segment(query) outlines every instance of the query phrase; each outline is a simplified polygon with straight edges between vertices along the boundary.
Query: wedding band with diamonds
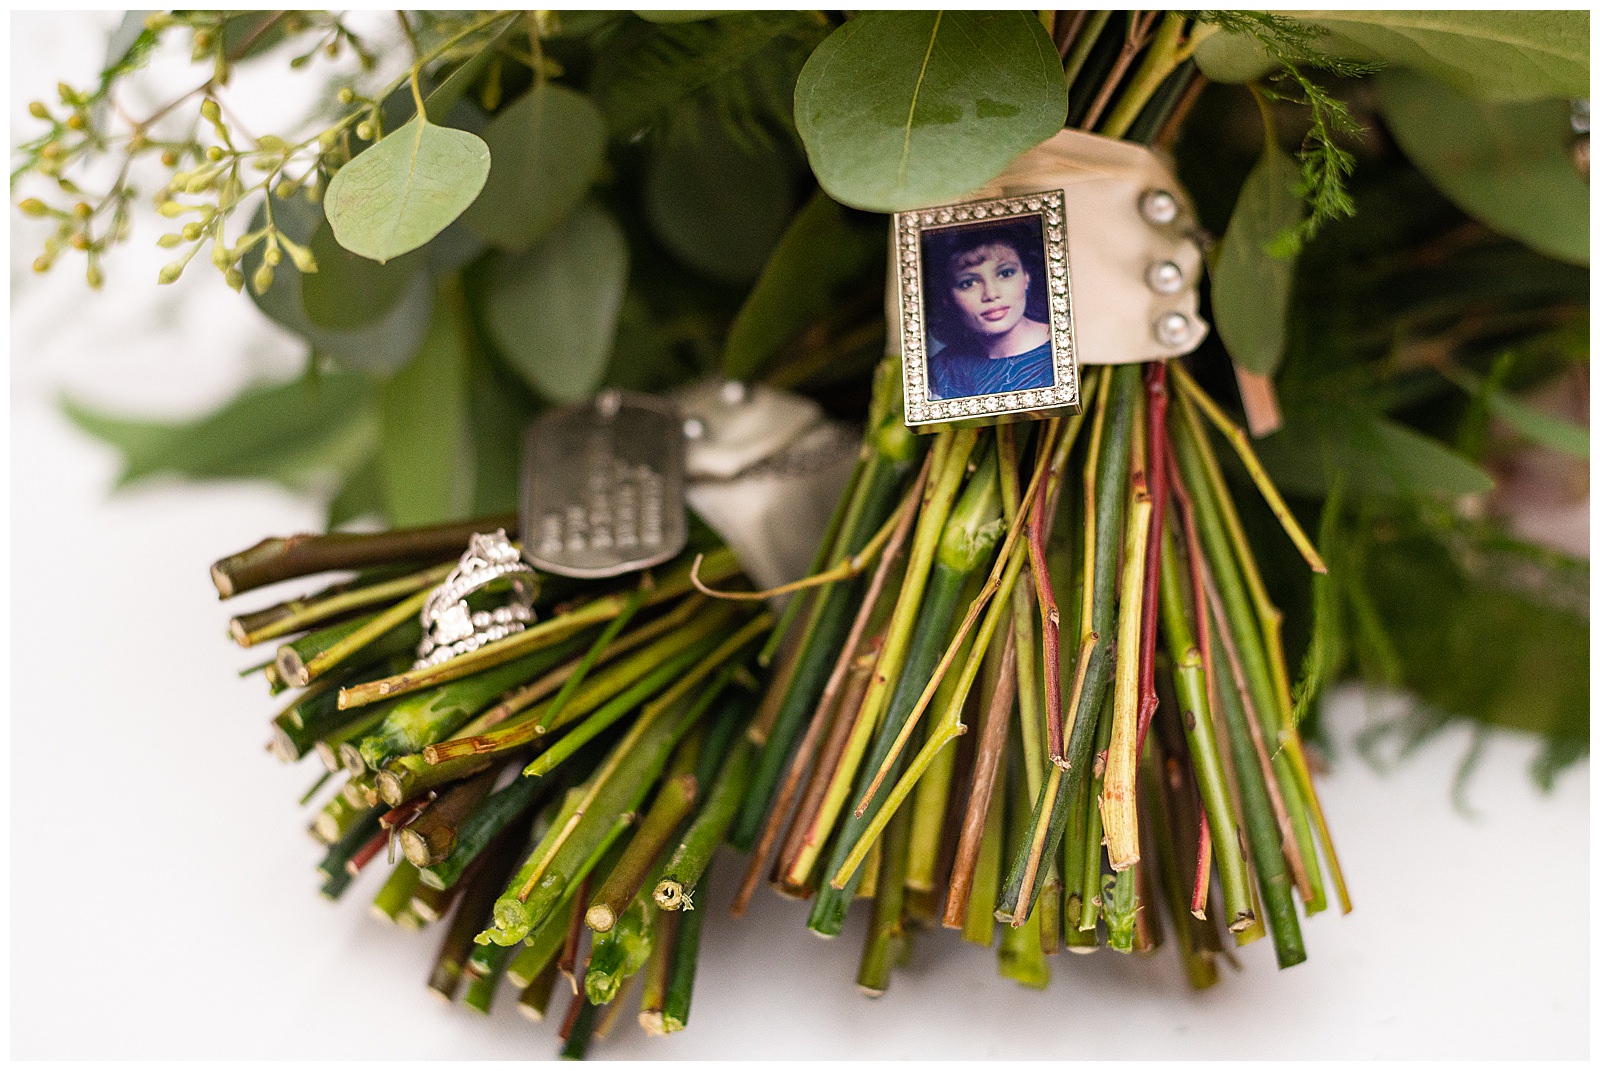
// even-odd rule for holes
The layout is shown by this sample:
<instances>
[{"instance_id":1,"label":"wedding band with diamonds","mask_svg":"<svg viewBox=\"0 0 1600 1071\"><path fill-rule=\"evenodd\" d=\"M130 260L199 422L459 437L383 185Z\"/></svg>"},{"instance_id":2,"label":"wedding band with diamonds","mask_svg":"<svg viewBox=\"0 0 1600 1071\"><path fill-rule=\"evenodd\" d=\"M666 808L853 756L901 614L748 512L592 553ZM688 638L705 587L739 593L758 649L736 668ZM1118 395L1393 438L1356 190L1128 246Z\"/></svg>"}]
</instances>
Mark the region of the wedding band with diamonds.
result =
<instances>
[{"instance_id":1,"label":"wedding band with diamonds","mask_svg":"<svg viewBox=\"0 0 1600 1071\"><path fill-rule=\"evenodd\" d=\"M535 617L532 606L537 593L537 575L522 559L502 528L494 532L474 534L458 565L428 597L419 616L424 633L413 669L433 666L523 630ZM467 596L502 578L512 585L508 601L492 609L473 611L467 603Z\"/></svg>"}]
</instances>

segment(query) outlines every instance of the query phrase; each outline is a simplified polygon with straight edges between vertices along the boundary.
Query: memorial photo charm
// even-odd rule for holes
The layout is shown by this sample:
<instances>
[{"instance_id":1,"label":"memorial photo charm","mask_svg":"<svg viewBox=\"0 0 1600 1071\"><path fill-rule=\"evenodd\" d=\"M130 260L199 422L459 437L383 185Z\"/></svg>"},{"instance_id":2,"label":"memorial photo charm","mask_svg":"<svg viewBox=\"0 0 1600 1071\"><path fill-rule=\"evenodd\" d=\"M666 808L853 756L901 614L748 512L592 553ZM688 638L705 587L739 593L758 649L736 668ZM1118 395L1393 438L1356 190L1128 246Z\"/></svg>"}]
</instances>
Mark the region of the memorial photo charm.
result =
<instances>
[{"instance_id":1,"label":"memorial photo charm","mask_svg":"<svg viewBox=\"0 0 1600 1071\"><path fill-rule=\"evenodd\" d=\"M681 552L687 541L685 498L685 452L682 423L675 407L663 399L608 389L588 404L553 410L540 417L526 433L522 469L521 526L524 558L539 570L570 577L593 578L614 576L658 564Z\"/></svg>"},{"instance_id":2,"label":"memorial photo charm","mask_svg":"<svg viewBox=\"0 0 1600 1071\"><path fill-rule=\"evenodd\" d=\"M1067 252L1064 194L1060 190L898 213L894 218L907 425L915 426L970 419L1055 414L1077 410L1080 401Z\"/></svg>"}]
</instances>

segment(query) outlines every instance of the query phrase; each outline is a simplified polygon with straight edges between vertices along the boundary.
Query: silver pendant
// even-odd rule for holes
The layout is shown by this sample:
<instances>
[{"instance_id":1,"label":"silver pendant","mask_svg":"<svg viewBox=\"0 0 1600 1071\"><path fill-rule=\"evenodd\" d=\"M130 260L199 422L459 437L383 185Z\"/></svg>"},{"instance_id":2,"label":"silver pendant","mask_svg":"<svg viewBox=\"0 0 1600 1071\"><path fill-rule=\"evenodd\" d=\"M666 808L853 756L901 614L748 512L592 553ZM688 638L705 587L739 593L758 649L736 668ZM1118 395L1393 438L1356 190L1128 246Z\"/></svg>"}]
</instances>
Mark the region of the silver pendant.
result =
<instances>
[{"instance_id":1,"label":"silver pendant","mask_svg":"<svg viewBox=\"0 0 1600 1071\"><path fill-rule=\"evenodd\" d=\"M673 404L659 398L607 389L588 404L552 410L540 417L525 435L522 469L521 526L524 558L537 569L564 576L584 578L608 577L646 568L676 556L687 543L683 425Z\"/></svg>"}]
</instances>

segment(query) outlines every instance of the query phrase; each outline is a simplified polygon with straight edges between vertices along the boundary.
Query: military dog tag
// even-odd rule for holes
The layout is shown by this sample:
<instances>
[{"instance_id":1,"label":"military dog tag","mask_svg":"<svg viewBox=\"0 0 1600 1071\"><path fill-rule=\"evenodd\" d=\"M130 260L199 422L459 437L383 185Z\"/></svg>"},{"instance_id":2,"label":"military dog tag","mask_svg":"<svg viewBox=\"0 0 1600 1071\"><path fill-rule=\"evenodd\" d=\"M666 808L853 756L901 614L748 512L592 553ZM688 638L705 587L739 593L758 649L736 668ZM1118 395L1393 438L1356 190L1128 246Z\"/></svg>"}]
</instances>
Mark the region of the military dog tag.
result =
<instances>
[{"instance_id":1,"label":"military dog tag","mask_svg":"<svg viewBox=\"0 0 1600 1071\"><path fill-rule=\"evenodd\" d=\"M588 404L547 411L526 433L522 466L521 532L524 558L537 569L569 577L594 578L613 576L658 564L678 554L687 543L684 429L675 407L663 399L608 389Z\"/></svg>"}]
</instances>

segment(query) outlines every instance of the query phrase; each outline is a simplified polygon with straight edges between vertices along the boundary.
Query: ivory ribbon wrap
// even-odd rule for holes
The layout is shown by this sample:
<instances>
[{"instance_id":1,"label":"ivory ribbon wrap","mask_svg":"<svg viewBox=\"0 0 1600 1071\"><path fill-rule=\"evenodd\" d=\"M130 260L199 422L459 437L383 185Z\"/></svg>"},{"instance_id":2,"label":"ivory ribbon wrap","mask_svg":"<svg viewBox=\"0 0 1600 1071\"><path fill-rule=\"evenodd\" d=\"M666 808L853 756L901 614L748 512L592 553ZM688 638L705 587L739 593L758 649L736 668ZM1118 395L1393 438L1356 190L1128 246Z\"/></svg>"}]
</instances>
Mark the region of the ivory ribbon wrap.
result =
<instances>
[{"instance_id":1,"label":"ivory ribbon wrap","mask_svg":"<svg viewBox=\"0 0 1600 1071\"><path fill-rule=\"evenodd\" d=\"M1080 364L1114 364L1168 359L1192 352L1206 337L1209 327L1199 318L1197 285L1203 265L1201 252L1194 238L1199 229L1191 202L1165 156L1136 144L1077 131L1065 130L1018 157L996 179L961 198L961 202L1012 197L1056 189L1064 191L1067 253L1077 359ZM886 292L887 354L902 354L899 260L891 244L889 284ZM1138 201L1146 190L1165 190L1175 197L1179 213L1169 224L1151 224L1141 214ZM1145 280L1150 265L1165 261L1176 263L1183 273L1184 286L1172 295L1154 292ZM1155 323L1173 310L1185 314L1191 323L1188 335L1180 344L1166 345L1156 336Z\"/></svg>"}]
</instances>

